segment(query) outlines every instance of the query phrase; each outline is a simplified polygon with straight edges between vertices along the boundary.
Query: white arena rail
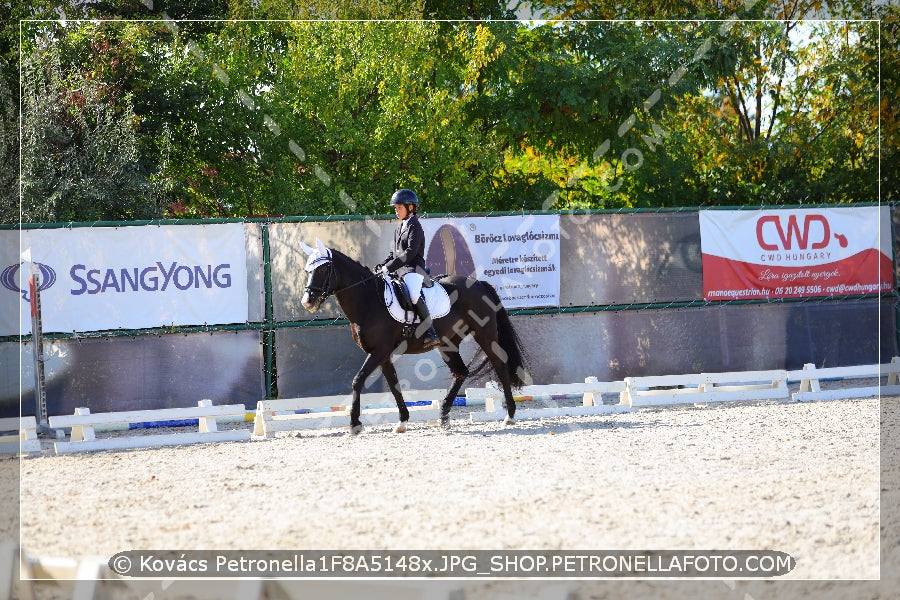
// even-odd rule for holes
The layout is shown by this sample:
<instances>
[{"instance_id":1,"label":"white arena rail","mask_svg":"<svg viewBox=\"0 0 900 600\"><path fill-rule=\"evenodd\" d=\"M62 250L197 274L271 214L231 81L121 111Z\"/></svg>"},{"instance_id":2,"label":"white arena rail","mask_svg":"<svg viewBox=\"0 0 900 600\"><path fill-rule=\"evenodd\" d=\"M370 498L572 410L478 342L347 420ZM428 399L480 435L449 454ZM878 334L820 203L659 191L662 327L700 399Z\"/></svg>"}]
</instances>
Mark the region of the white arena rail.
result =
<instances>
[{"instance_id":1,"label":"white arena rail","mask_svg":"<svg viewBox=\"0 0 900 600\"><path fill-rule=\"evenodd\" d=\"M37 437L37 428L35 416L23 416L0 419L0 432L16 432L16 433L0 436L0 454L28 454L41 452L40 442Z\"/></svg>"},{"instance_id":2,"label":"white arena rail","mask_svg":"<svg viewBox=\"0 0 900 600\"><path fill-rule=\"evenodd\" d=\"M276 432L335 427L349 427L351 394L301 398L263 400L258 402L253 431L254 437L272 438ZM393 395L389 392L361 394L361 421L365 425L389 423L398 421L398 411ZM439 419L440 403L446 394L446 389L433 389L429 390L406 390L402 392L406 403L427 401L431 404L424 406L408 406L411 421L427 421ZM311 411L301 413L296 411Z\"/></svg>"},{"instance_id":3,"label":"white arena rail","mask_svg":"<svg viewBox=\"0 0 900 600\"><path fill-rule=\"evenodd\" d=\"M120 579L107 565L108 558L96 556L87 556L79 560L68 558L48 558L40 559L31 557L15 543L0 544L0 598L32 598L58 594L60 590L59 581L73 582L69 591L71 600L92 600L97 597L105 597L109 594L97 594L102 579ZM37 593L43 588L45 593Z\"/></svg>"},{"instance_id":4,"label":"white arena rail","mask_svg":"<svg viewBox=\"0 0 900 600\"><path fill-rule=\"evenodd\" d=\"M805 364L802 370L789 371L787 376L790 381L800 380L800 390L792 394L792 400L797 401L827 400L871 397L875 396L900 395L900 386L897 379L900 374L900 357L893 357L890 363L853 366L818 368L812 363ZM821 380L837 378L845 380L860 379L875 379L880 380L874 385L846 386L827 390L821 390ZM886 385L880 385L881 376L887 376Z\"/></svg>"},{"instance_id":5,"label":"white arena rail","mask_svg":"<svg viewBox=\"0 0 900 600\"><path fill-rule=\"evenodd\" d=\"M621 395L625 389L624 381L601 382L595 377L587 377L584 383L537 385L522 386L513 398L519 401L526 399L533 400L540 400L545 404L546 408L517 408L515 418L521 420L563 416L583 416L627 412L631 408L622 404L604 405L598 397L604 393L616 393ZM467 388L466 393L467 402L484 400L486 411L470 413L470 419L475 422L484 422L504 419L506 412L502 407L504 399L503 391L492 381L492 385L482 388ZM582 406L560 406L554 396L578 396L582 396Z\"/></svg>"},{"instance_id":6,"label":"white arena rail","mask_svg":"<svg viewBox=\"0 0 900 600\"><path fill-rule=\"evenodd\" d=\"M71 433L69 442L54 442L56 454L100 450L114 450L214 442L249 440L251 432L247 429L218 431L216 417L243 417L246 412L243 404L222 405L214 406L210 400L200 400L197 407L101 413L91 414L88 408L77 408L74 415L49 416L50 427L71 427ZM116 423L136 423L191 419L198 419L199 431L179 433L143 435L97 439L94 430L95 426Z\"/></svg>"},{"instance_id":7,"label":"white arena rail","mask_svg":"<svg viewBox=\"0 0 900 600\"><path fill-rule=\"evenodd\" d=\"M625 379L626 388L622 396L622 403L632 407L643 407L716 402L774 400L789 400L789 392L787 388L787 370L767 370L760 371L730 372L656 376L630 377Z\"/></svg>"},{"instance_id":8,"label":"white arena rail","mask_svg":"<svg viewBox=\"0 0 900 600\"><path fill-rule=\"evenodd\" d=\"M517 419L533 419L562 416L583 416L621 413L644 407L741 401L786 400L803 401L860 398L882 395L900 395L900 357L894 357L890 363L854 366L819 368L807 363L802 370L773 370L631 377L623 381L601 382L590 376L582 383L525 386L517 391L516 400L541 400L546 407L531 409L520 408L516 412ZM56 453L150 447L251 439L251 431L244 429L219 431L216 419L228 422L243 421L246 413L243 404L213 406L210 400L201 400L196 407L91 414L88 408L76 408L76 414L51 416L48 425L53 428L71 428L70 440L54 442ZM348 427L350 394L328 396L259 401L255 415L252 437L272 438L275 432L333 427ZM0 439L0 454L41 452L34 417L0 419L0 432L7 432ZM200 431L96 439L95 430L109 425L145 422L156 423L197 418ZM470 419L476 423L504 419L503 392L493 382L486 387L466 389L466 402L472 404L485 403L485 411L470 413ZM398 412L390 392L363 394L361 420L366 425L396 422ZM423 406L409 406L411 421L432 421L440 418L440 403L447 392L442 389L403 391L407 403L428 402ZM820 382L833 379L860 380L865 384L823 390ZM561 406L558 399L581 396L581 406ZM602 404L600 394L619 394L619 404ZM800 381L800 391L790 394L787 381Z\"/></svg>"}]
</instances>

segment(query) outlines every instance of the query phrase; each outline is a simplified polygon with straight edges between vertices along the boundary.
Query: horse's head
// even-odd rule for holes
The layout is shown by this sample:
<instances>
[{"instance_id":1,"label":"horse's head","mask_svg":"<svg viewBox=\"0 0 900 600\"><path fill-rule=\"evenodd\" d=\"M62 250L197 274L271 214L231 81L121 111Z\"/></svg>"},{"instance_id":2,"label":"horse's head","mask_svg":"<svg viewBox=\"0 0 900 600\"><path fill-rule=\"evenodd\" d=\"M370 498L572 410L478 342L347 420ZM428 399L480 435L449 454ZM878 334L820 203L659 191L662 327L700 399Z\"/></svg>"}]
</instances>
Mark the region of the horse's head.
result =
<instances>
[{"instance_id":1,"label":"horse's head","mask_svg":"<svg viewBox=\"0 0 900 600\"><path fill-rule=\"evenodd\" d=\"M317 237L315 249L300 241L301 248L308 256L308 260L304 270L308 273L307 283L301 301L302 305L310 312L315 312L326 298L333 293L332 282L334 271L331 252Z\"/></svg>"}]
</instances>

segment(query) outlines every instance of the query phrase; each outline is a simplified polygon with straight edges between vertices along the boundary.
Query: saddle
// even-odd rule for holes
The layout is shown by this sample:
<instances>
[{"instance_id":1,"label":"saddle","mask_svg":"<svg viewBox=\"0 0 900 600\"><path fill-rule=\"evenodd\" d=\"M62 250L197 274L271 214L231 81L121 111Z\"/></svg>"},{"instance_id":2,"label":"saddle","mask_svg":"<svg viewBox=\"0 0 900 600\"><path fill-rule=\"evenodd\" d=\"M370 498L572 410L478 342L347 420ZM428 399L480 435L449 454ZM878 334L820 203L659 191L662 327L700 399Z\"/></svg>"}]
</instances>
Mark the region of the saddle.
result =
<instances>
[{"instance_id":1,"label":"saddle","mask_svg":"<svg viewBox=\"0 0 900 600\"><path fill-rule=\"evenodd\" d=\"M404 282L398 278L391 278L390 282L393 289L394 296L399 303L400 307L407 311L414 311L414 305L409 295L409 292Z\"/></svg>"},{"instance_id":2,"label":"saddle","mask_svg":"<svg viewBox=\"0 0 900 600\"><path fill-rule=\"evenodd\" d=\"M405 285L401 279L388 278L384 280L384 290L383 297L387 310L395 320L404 324L413 324L419 321L415 310ZM434 280L430 277L426 277L421 290L432 319L436 319L448 315L450 308L450 300L446 289L441 285L434 285Z\"/></svg>"}]
</instances>

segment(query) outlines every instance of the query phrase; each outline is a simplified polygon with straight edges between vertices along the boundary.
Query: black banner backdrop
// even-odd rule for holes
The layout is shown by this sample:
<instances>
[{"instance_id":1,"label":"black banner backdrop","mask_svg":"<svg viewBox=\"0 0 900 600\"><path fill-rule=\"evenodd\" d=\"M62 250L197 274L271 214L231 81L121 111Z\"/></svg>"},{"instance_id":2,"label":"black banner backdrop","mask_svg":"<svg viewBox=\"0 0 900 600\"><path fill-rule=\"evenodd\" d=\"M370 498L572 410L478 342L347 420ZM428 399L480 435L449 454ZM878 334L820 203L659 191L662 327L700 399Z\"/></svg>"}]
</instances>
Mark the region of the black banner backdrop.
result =
<instances>
[{"instance_id":1,"label":"black banner backdrop","mask_svg":"<svg viewBox=\"0 0 900 600\"><path fill-rule=\"evenodd\" d=\"M252 409L265 394L261 339L260 331L225 332L56 340L44 344L48 415L73 414L76 407L88 407L93 413L197 406L198 400L209 399L215 404L242 403ZM20 347L22 355L22 415L34 415L34 397L30 343L16 344L2 344L1 357L18 361ZM9 417L19 413L19 391L6 386L0 399L0 415Z\"/></svg>"},{"instance_id":2,"label":"black banner backdrop","mask_svg":"<svg viewBox=\"0 0 900 600\"><path fill-rule=\"evenodd\" d=\"M657 308L554 314L517 315L511 318L524 344L530 360L530 373L535 383L544 384L579 382L592 375L603 381L614 381L633 376L774 369L801 369L806 362L822 367L888 362L896 353L892 299L872 299L840 302L776 303L765 305L719 305L664 309ZM277 341L279 357L278 390L283 397L311 396L349 393L351 381L366 355L353 343L347 325L342 327L300 327L279 330ZM410 389L432 389L450 386L450 374L435 350L425 355L399 357L395 363L400 379L409 383ZM372 377L366 391L386 391L383 380ZM463 358L472 358L474 343L463 343ZM467 380L467 386L483 385L489 374L481 380Z\"/></svg>"}]
</instances>

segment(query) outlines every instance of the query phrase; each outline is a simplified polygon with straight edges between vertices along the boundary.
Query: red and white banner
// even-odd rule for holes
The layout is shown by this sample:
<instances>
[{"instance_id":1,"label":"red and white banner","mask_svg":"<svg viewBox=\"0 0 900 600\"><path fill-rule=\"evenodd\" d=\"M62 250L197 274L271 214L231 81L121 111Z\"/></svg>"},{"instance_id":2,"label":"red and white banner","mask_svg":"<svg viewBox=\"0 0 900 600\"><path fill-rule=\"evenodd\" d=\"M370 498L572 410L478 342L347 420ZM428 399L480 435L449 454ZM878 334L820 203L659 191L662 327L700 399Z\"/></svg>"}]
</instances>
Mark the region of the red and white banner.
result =
<instances>
[{"instance_id":1,"label":"red and white banner","mask_svg":"<svg viewBox=\"0 0 900 600\"><path fill-rule=\"evenodd\" d=\"M736 211L700 211L700 222L704 300L766 299L882 293L893 289L889 208L875 206L784 210Z\"/></svg>"},{"instance_id":2,"label":"red and white banner","mask_svg":"<svg viewBox=\"0 0 900 600\"><path fill-rule=\"evenodd\" d=\"M243 223L210 225L131 226L114 228L34 229L15 232L0 236L1 264L0 283L5 307L11 303L18 309L0 321L0 335L28 334L31 330L29 278L33 270L39 277L44 332L80 332L100 330L149 328L167 326L242 323L248 320L247 256ZM27 251L28 257L21 257L21 251Z\"/></svg>"}]
</instances>

